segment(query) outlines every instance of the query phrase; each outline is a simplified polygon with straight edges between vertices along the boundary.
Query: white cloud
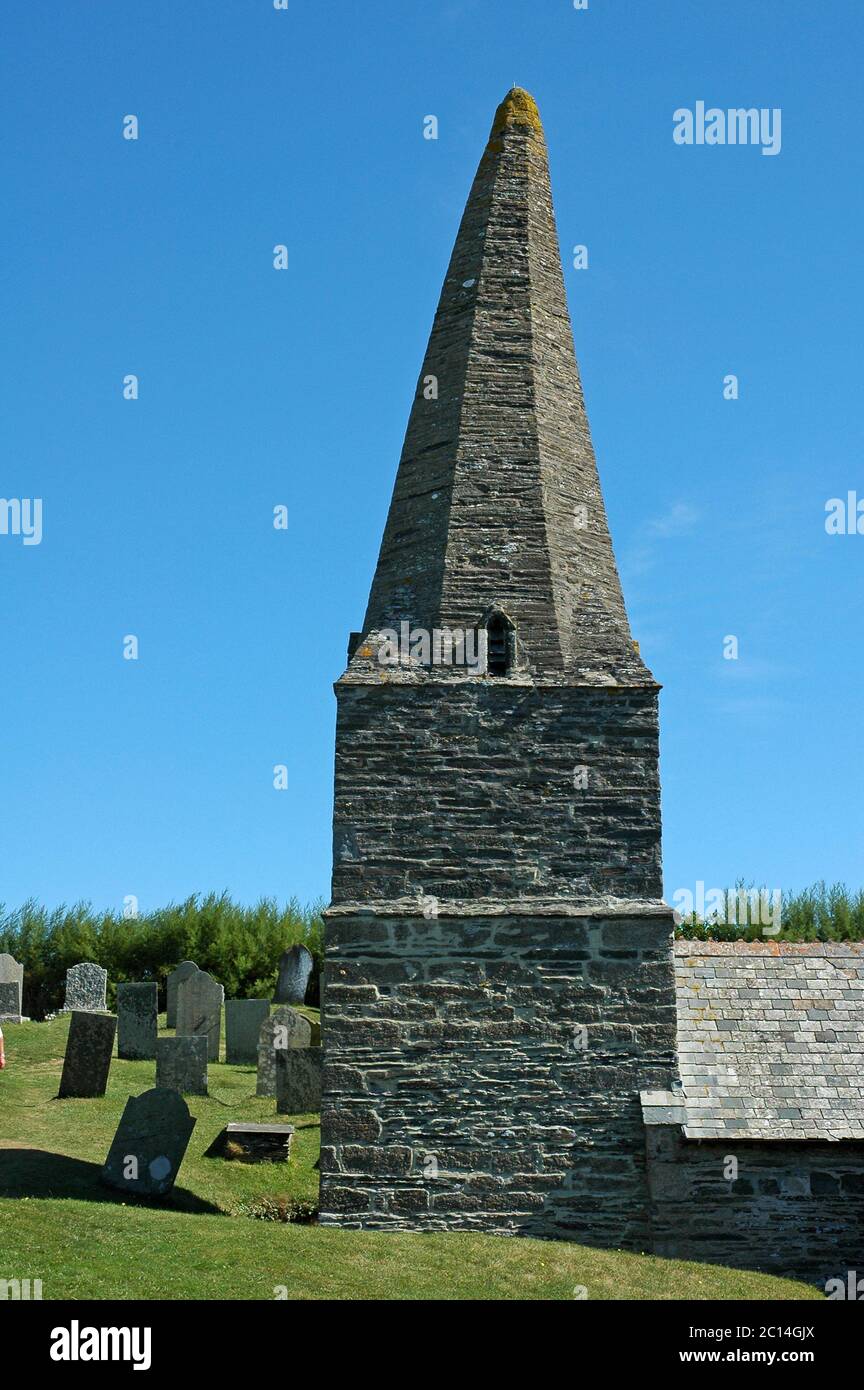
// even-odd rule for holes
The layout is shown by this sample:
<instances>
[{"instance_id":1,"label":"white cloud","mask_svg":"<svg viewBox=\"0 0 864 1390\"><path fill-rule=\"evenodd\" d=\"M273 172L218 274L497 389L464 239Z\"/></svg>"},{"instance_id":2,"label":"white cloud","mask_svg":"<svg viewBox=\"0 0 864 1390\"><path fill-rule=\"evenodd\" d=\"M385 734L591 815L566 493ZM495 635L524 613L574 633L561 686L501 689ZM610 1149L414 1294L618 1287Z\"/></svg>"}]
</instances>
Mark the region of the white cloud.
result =
<instances>
[{"instance_id":1,"label":"white cloud","mask_svg":"<svg viewBox=\"0 0 864 1390\"><path fill-rule=\"evenodd\" d=\"M693 531L700 519L701 513L688 502L678 501L664 515L645 522L640 529L641 543L625 554L623 567L629 574L641 574L651 569L659 557L661 542L676 539Z\"/></svg>"},{"instance_id":2,"label":"white cloud","mask_svg":"<svg viewBox=\"0 0 864 1390\"><path fill-rule=\"evenodd\" d=\"M688 533L694 528L700 517L698 510L686 502L675 503L666 515L648 522L643 529L644 535L659 539L667 539Z\"/></svg>"}]
</instances>

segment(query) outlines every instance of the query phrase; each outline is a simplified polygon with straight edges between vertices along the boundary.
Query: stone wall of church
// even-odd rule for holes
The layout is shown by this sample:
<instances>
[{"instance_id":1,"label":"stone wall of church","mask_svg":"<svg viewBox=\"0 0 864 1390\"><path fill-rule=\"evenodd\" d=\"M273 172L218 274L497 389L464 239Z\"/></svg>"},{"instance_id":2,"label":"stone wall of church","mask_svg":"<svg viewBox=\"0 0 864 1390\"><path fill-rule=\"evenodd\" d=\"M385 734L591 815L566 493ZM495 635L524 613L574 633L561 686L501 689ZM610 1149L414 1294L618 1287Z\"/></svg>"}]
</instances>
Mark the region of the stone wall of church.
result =
<instances>
[{"instance_id":1,"label":"stone wall of church","mask_svg":"<svg viewBox=\"0 0 864 1390\"><path fill-rule=\"evenodd\" d=\"M339 903L431 896L443 899L586 898L610 895L627 899L661 899L657 694L655 687L551 686L453 678L435 681L340 683L336 751L333 902Z\"/></svg>"},{"instance_id":2,"label":"stone wall of church","mask_svg":"<svg viewBox=\"0 0 864 1390\"><path fill-rule=\"evenodd\" d=\"M674 1076L676 1023L669 909L634 906L630 913L553 907L494 913L471 903L425 919L420 913L328 911L324 1011L325 1069L322 1108L321 1221L383 1228L466 1229L572 1238L591 1245L645 1249L650 1235L640 1088L668 1088Z\"/></svg>"},{"instance_id":3,"label":"stone wall of church","mask_svg":"<svg viewBox=\"0 0 864 1390\"><path fill-rule=\"evenodd\" d=\"M851 1270L864 1277L864 1142L762 1141L689 1141L683 1138L680 1125L653 1125L645 1128L655 1254L763 1271L813 1280L823 1285L830 1279L846 1279ZM737 1162L737 1178L728 1177L730 1158Z\"/></svg>"}]
</instances>

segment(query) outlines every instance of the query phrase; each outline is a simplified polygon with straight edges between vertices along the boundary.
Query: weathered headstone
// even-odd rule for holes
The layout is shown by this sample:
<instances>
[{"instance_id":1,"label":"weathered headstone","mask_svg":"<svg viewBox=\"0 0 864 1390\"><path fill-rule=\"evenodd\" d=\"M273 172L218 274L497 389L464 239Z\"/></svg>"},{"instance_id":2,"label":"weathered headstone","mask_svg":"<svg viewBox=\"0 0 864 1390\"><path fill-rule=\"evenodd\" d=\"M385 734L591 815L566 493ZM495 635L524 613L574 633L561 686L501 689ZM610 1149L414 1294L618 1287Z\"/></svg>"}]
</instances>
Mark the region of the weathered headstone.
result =
<instances>
[{"instance_id":1,"label":"weathered headstone","mask_svg":"<svg viewBox=\"0 0 864 1390\"><path fill-rule=\"evenodd\" d=\"M173 1186L196 1122L190 1115L187 1105L176 1090L155 1087L137 1097L129 1097L102 1170L102 1181L122 1191L134 1194L153 1196L165 1195Z\"/></svg>"},{"instance_id":2,"label":"weathered headstone","mask_svg":"<svg viewBox=\"0 0 864 1390\"><path fill-rule=\"evenodd\" d=\"M260 1029L270 1013L270 999L240 999L225 1001L226 1062L238 1064L257 1064Z\"/></svg>"},{"instance_id":3,"label":"weathered headstone","mask_svg":"<svg viewBox=\"0 0 864 1390\"><path fill-rule=\"evenodd\" d=\"M279 1006L263 1024L260 1030L258 1048L258 1064L256 1092L257 1096L276 1097L276 1052L288 1048L309 1047L312 1043L312 1030L308 1019L288 1006Z\"/></svg>"},{"instance_id":4,"label":"weathered headstone","mask_svg":"<svg viewBox=\"0 0 864 1390\"><path fill-rule=\"evenodd\" d=\"M224 998L224 987L216 982L207 972L198 970L179 984L177 998L177 1018L176 1031L178 1036L202 1034L208 1038L208 1061L218 1062L221 1033L221 1011Z\"/></svg>"},{"instance_id":5,"label":"weathered headstone","mask_svg":"<svg viewBox=\"0 0 864 1390\"><path fill-rule=\"evenodd\" d=\"M320 1111L322 1082L323 1050L319 1047L283 1049L276 1052L276 1111L282 1114L302 1114Z\"/></svg>"},{"instance_id":6,"label":"weathered headstone","mask_svg":"<svg viewBox=\"0 0 864 1390\"><path fill-rule=\"evenodd\" d=\"M158 1038L156 1044L156 1087L172 1089L181 1093L204 1095L208 1094L207 1051L207 1037L203 1034L168 1038Z\"/></svg>"},{"instance_id":7,"label":"weathered headstone","mask_svg":"<svg viewBox=\"0 0 864 1390\"><path fill-rule=\"evenodd\" d=\"M304 945L295 945L283 953L280 960L277 984L273 1003L284 1004L303 1004L309 979L314 964L312 955Z\"/></svg>"},{"instance_id":8,"label":"weathered headstone","mask_svg":"<svg viewBox=\"0 0 864 1390\"><path fill-rule=\"evenodd\" d=\"M97 1098L105 1094L117 1024L117 1016L76 1010L72 1012L58 1097Z\"/></svg>"},{"instance_id":9,"label":"weathered headstone","mask_svg":"<svg viewBox=\"0 0 864 1390\"><path fill-rule=\"evenodd\" d=\"M21 1023L20 986L16 980L8 982L0 982L0 1021L8 1023Z\"/></svg>"},{"instance_id":10,"label":"weathered headstone","mask_svg":"<svg viewBox=\"0 0 864 1390\"><path fill-rule=\"evenodd\" d=\"M155 982L117 983L118 1057L129 1060L155 1060L158 1028L158 990Z\"/></svg>"},{"instance_id":11,"label":"weathered headstone","mask_svg":"<svg viewBox=\"0 0 864 1390\"><path fill-rule=\"evenodd\" d=\"M13 999L10 1007L10 992L6 991L0 998L0 1017L5 1021L20 1022L22 1009L23 977L24 967L8 953L0 953L0 989L7 984L17 986L17 999Z\"/></svg>"},{"instance_id":12,"label":"weathered headstone","mask_svg":"<svg viewBox=\"0 0 864 1390\"><path fill-rule=\"evenodd\" d=\"M106 1012L107 971L93 962L84 962L68 969L66 976L66 993L64 1011Z\"/></svg>"},{"instance_id":13,"label":"weathered headstone","mask_svg":"<svg viewBox=\"0 0 864 1390\"><path fill-rule=\"evenodd\" d=\"M166 987L166 1027L171 1028L176 1028L177 1005L177 991L180 983L197 972L199 967L192 961L184 960L167 976Z\"/></svg>"}]
</instances>

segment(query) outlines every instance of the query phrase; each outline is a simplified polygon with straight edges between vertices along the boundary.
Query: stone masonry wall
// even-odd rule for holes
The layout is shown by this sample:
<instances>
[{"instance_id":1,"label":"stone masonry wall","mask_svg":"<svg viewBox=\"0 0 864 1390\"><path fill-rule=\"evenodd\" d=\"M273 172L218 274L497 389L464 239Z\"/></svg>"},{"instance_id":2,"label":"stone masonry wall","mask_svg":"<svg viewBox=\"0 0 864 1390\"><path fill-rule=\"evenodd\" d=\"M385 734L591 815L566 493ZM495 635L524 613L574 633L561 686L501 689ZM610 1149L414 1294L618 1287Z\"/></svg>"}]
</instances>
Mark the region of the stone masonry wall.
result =
<instances>
[{"instance_id":1,"label":"stone masonry wall","mask_svg":"<svg viewBox=\"0 0 864 1390\"><path fill-rule=\"evenodd\" d=\"M671 949L672 914L660 905L633 905L629 912L575 911L552 905L513 912L464 903L430 919L409 912L328 910L324 1006L325 1070L322 1109L321 1220L326 1223L388 1228L467 1229L573 1238L592 1245L645 1249L650 1235L640 1088L670 1086L675 1068L675 1007Z\"/></svg>"},{"instance_id":2,"label":"stone masonry wall","mask_svg":"<svg viewBox=\"0 0 864 1390\"><path fill-rule=\"evenodd\" d=\"M821 1142L760 1141L692 1141L684 1139L679 1125L654 1125L646 1128L654 1249L659 1255L768 1271L823 1283L830 1278L845 1278L850 1270L864 1277L864 1143L857 1141ZM724 1167L729 1156L738 1160L737 1179L725 1178Z\"/></svg>"},{"instance_id":3,"label":"stone masonry wall","mask_svg":"<svg viewBox=\"0 0 864 1390\"><path fill-rule=\"evenodd\" d=\"M507 681L461 680L454 677L440 682L340 684L336 748L333 903L431 896L443 899L585 898L613 896L625 899L661 899L657 694L653 687L544 687ZM588 786L574 787L575 768L585 767Z\"/></svg>"}]
</instances>

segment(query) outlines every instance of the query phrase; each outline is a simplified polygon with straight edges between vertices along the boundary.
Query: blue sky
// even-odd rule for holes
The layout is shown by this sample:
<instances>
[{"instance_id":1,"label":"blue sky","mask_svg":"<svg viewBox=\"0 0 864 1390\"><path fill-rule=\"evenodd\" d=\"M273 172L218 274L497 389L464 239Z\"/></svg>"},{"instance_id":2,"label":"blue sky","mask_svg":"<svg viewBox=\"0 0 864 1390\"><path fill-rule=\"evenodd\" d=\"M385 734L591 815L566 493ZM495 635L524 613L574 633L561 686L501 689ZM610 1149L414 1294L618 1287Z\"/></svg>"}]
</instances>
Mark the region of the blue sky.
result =
<instances>
[{"instance_id":1,"label":"blue sky","mask_svg":"<svg viewBox=\"0 0 864 1390\"><path fill-rule=\"evenodd\" d=\"M634 634L663 688L661 716L666 889L747 879L788 888L823 877L862 883L862 536L826 535L825 501L863 488L861 395L862 191L860 68L864 22L858 0L592 1L579 13L569 0L291 1L283 13L270 0L51 4L5 0L1 22L4 300L2 496L44 499L42 544L0 534L2 773L0 777L0 902L80 900L115 908L134 893L143 911L194 892L226 888L240 899L328 896L335 698L349 631L360 626L418 370L459 218L497 103L514 82L536 95L546 129L571 313L601 475ZM782 109L782 152L770 159L753 147L679 147L672 140L674 110L707 105ZM589 246L589 270L569 269L574 244ZM121 138L125 115L139 116L139 140ZM122 399L126 374L139 375L139 400ZM275 244L289 247L289 270L272 269ZM123 660L124 635L139 637L139 660ZM287 765L289 790L273 789L273 765ZM723 400L728 373L740 377L740 399ZM439 140L422 139L427 114L439 117ZM739 660L723 660L725 636L739 638ZM272 529L275 505L288 507L288 530Z\"/></svg>"}]
</instances>

